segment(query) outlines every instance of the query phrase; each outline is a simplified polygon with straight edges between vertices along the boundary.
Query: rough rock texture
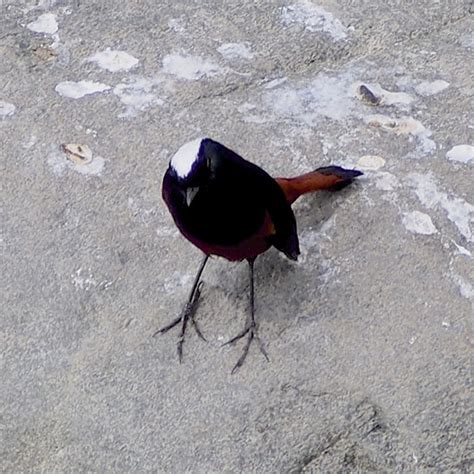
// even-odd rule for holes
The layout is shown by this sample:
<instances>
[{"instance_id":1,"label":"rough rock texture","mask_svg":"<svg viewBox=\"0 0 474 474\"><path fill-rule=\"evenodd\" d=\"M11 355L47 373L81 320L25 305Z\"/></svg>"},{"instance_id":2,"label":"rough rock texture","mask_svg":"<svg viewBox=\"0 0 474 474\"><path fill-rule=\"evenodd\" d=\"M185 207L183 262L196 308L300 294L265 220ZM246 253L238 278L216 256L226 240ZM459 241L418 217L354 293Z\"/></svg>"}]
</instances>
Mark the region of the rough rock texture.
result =
<instances>
[{"instance_id":1,"label":"rough rock texture","mask_svg":"<svg viewBox=\"0 0 474 474\"><path fill-rule=\"evenodd\" d=\"M362 2L292 0L271 2L60 0L0 1L1 294L0 343L0 470L4 472L463 472L472 471L471 377L473 273L472 254L473 185L472 158L448 159L446 155L454 146L473 145L473 21L470 1ZM181 366L176 358L176 331L154 339L151 334L181 311L200 258L198 251L178 235L160 197L161 178L172 153L184 142L201 134L215 138L276 175L294 175L328 163L362 167L366 177L342 193L309 196L295 204L303 255L294 264L273 249L256 262L257 313L270 364L253 347L244 367L234 376L229 375L242 347L219 347L242 327L248 309L247 266L214 259L206 270L198 320L209 342L204 344L191 331ZM78 154L66 155L60 145L82 145ZM374 95L360 94L362 83Z\"/></svg>"}]
</instances>

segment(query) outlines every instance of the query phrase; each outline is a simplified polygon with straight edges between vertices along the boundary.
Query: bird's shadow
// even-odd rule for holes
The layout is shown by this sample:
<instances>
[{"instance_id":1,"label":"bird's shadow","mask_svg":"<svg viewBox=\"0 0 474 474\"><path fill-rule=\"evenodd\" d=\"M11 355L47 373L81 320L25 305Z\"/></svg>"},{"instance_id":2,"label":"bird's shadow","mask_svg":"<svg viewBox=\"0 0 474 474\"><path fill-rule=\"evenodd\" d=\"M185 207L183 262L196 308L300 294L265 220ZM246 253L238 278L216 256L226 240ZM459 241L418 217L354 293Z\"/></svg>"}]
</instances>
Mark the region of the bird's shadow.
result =
<instances>
[{"instance_id":1,"label":"bird's shadow","mask_svg":"<svg viewBox=\"0 0 474 474\"><path fill-rule=\"evenodd\" d=\"M354 182L350 186L338 191L322 191L308 196L304 196L293 206L299 233L309 228L318 231L327 220L333 216L340 204L350 197L353 193L357 192L358 183Z\"/></svg>"},{"instance_id":2,"label":"bird's shadow","mask_svg":"<svg viewBox=\"0 0 474 474\"><path fill-rule=\"evenodd\" d=\"M314 267L314 259L311 263L312 267L288 259L273 248L257 258L255 264L255 297L258 319L276 322L286 326L297 318L305 315L309 308L314 307L314 300L323 296L319 289L320 277L327 269L318 266ZM355 190L353 185L336 193L332 192L322 192L302 198L303 202L294 208L299 234L309 228L316 233L334 213L338 206L338 202L346 198ZM249 296L249 273L247 263L243 262L238 268L238 273L235 277L235 283L226 292L229 296L240 304L243 300L247 301ZM221 267L222 277L227 277L228 269Z\"/></svg>"}]
</instances>

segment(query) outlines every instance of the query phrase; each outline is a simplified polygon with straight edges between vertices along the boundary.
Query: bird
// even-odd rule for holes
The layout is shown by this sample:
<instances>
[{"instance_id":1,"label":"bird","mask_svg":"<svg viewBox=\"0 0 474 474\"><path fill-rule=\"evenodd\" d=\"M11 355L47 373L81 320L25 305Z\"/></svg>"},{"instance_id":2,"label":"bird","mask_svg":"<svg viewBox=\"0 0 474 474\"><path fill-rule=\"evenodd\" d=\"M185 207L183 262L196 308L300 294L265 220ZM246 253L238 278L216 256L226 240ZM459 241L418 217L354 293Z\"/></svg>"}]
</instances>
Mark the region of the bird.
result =
<instances>
[{"instance_id":1,"label":"bird","mask_svg":"<svg viewBox=\"0 0 474 474\"><path fill-rule=\"evenodd\" d=\"M233 374L243 365L252 342L256 341L263 356L268 360L268 355L259 336L255 314L254 263L257 257L273 246L291 260L297 260L300 253L296 220L291 205L302 195L319 190L335 191L344 188L363 172L355 169L345 169L335 165L318 168L308 173L291 178L273 178L259 166L243 158L231 149L212 139L199 137L181 146L171 158L162 183L162 196L179 231L204 254L190 291L188 300L178 317L165 326L157 330L154 335L163 334L179 324L180 328L177 350L180 363L183 356L183 346L189 321L193 325L199 337L205 340L194 317L202 286L201 276L210 256L219 256L231 261L247 261L249 266L250 292L250 311L243 330L223 345L232 344L245 337L244 348L232 371Z\"/></svg>"}]
</instances>

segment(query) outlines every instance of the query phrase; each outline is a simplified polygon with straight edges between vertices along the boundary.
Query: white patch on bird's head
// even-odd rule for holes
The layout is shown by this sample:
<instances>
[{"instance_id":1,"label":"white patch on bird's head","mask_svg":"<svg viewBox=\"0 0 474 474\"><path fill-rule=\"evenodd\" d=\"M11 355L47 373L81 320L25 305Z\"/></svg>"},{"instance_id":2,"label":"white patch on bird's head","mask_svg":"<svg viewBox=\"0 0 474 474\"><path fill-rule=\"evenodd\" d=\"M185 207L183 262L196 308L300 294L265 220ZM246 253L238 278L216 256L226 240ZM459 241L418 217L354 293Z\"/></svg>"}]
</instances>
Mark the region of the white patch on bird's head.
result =
<instances>
[{"instance_id":1,"label":"white patch on bird's head","mask_svg":"<svg viewBox=\"0 0 474 474\"><path fill-rule=\"evenodd\" d=\"M170 164L180 178L184 178L188 176L192 168L194 163L198 160L199 156L199 152L201 147L202 142L205 138L200 137L189 142L180 147L179 149L171 159Z\"/></svg>"}]
</instances>

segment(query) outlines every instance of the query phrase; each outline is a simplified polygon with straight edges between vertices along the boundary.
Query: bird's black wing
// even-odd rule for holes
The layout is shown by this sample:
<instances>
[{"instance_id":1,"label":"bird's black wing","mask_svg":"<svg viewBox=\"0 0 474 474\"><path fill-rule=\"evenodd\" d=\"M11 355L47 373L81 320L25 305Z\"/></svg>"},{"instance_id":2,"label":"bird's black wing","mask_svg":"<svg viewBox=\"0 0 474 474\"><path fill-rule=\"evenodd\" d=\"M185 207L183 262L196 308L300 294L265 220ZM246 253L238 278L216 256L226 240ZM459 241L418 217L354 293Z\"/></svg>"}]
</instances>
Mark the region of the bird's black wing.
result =
<instances>
[{"instance_id":1,"label":"bird's black wing","mask_svg":"<svg viewBox=\"0 0 474 474\"><path fill-rule=\"evenodd\" d=\"M263 207L269 214L275 229L275 234L269 237L270 243L292 260L296 260L300 253L295 216L282 190L276 181L260 167L244 159L231 150L220 144L207 138L203 144L206 148L206 154L209 158L211 173L215 174L216 180L229 183L237 183L240 190L239 194L243 194L254 203L255 207Z\"/></svg>"}]
</instances>

